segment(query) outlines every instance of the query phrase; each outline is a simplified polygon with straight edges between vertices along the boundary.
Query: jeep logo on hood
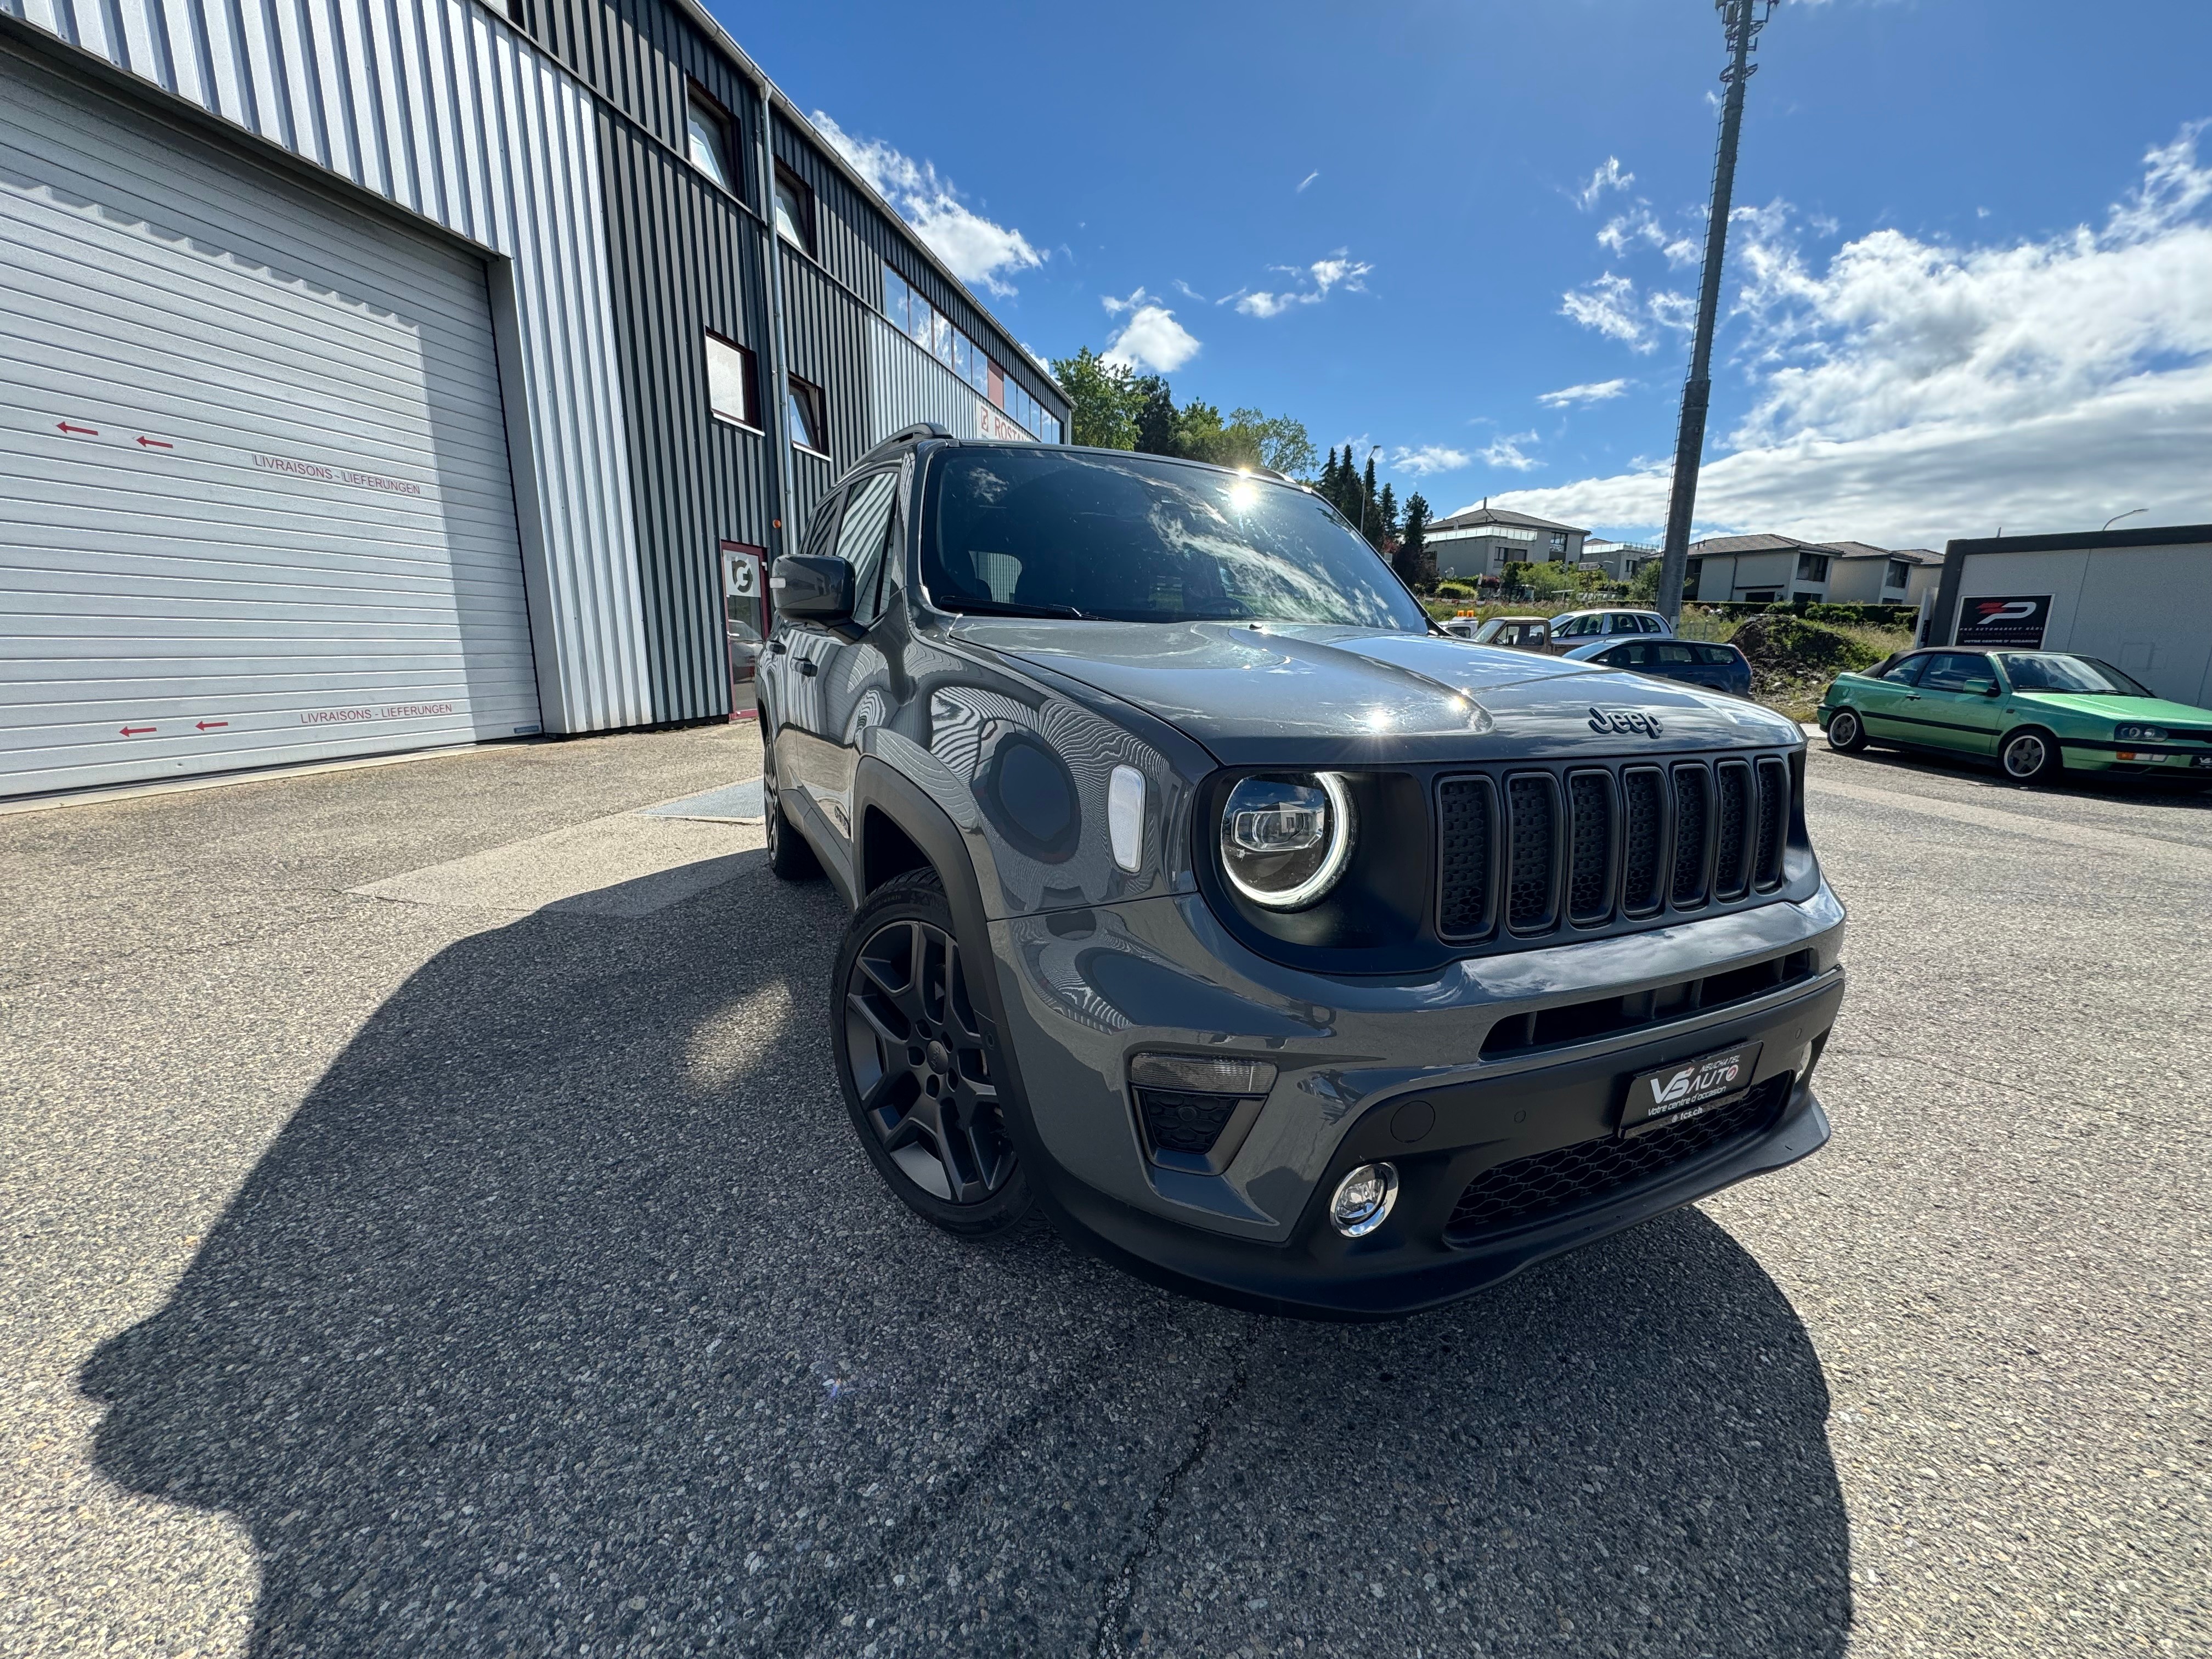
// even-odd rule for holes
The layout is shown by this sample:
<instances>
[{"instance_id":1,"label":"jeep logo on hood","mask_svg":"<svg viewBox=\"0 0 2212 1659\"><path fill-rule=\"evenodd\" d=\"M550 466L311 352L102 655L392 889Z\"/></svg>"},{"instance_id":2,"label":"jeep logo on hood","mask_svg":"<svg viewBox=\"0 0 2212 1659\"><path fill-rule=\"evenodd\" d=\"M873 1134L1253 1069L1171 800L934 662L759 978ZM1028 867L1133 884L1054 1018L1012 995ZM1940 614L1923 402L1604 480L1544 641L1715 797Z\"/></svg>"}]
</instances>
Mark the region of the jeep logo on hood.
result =
<instances>
[{"instance_id":1,"label":"jeep logo on hood","mask_svg":"<svg viewBox=\"0 0 2212 1659\"><path fill-rule=\"evenodd\" d=\"M1653 739L1662 735L1661 723L1656 717L1641 710L1620 708L1607 709L1591 706L1589 711L1590 730L1595 732L1642 735Z\"/></svg>"}]
</instances>

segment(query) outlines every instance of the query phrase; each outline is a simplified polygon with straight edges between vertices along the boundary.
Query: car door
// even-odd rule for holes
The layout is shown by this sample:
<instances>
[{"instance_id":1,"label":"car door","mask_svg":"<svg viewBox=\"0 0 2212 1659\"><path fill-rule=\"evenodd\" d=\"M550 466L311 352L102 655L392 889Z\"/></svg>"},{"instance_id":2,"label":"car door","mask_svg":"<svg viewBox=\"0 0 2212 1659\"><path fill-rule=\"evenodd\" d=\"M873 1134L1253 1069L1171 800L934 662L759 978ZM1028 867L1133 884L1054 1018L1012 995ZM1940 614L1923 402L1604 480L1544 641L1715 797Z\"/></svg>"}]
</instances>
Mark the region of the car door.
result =
<instances>
[{"instance_id":1,"label":"car door","mask_svg":"<svg viewBox=\"0 0 2212 1659\"><path fill-rule=\"evenodd\" d=\"M801 791L837 842L837 852L850 860L852 787L865 729L888 718L889 660L877 634L886 592L885 550L901 526L897 508L902 471L895 466L861 474L844 489L834 532L820 550L844 559L854 570L854 609L848 622L832 624L802 620L793 623L787 641L794 684L793 748L803 754L788 779L780 771L779 784Z\"/></svg>"},{"instance_id":2,"label":"car door","mask_svg":"<svg viewBox=\"0 0 2212 1659\"><path fill-rule=\"evenodd\" d=\"M1918 730L1912 741L1972 754L1995 754L2002 699L1989 693L1999 684L1994 666L1984 653L1940 652L1929 655L1913 690L1906 696L1904 720Z\"/></svg>"},{"instance_id":3,"label":"car door","mask_svg":"<svg viewBox=\"0 0 2212 1659\"><path fill-rule=\"evenodd\" d=\"M1848 702L1857 711L1869 736L1905 742L1921 741L1905 717L1917 680L1929 657L1924 653L1905 658L1878 676L1855 677Z\"/></svg>"}]
</instances>

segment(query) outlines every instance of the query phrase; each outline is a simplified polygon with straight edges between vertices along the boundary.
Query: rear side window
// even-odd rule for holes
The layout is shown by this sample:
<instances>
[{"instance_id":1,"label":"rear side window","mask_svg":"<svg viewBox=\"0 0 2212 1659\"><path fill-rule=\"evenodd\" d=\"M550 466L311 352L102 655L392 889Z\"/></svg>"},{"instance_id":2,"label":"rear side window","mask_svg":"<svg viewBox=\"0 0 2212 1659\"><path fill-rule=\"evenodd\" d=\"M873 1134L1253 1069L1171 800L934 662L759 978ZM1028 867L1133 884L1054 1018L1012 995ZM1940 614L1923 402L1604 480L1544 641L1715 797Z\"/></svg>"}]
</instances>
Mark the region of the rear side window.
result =
<instances>
[{"instance_id":1,"label":"rear side window","mask_svg":"<svg viewBox=\"0 0 2212 1659\"><path fill-rule=\"evenodd\" d=\"M1880 678L1886 681L1909 685L1916 683L1923 667L1929 659L1923 656L1911 656L1894 664L1881 672Z\"/></svg>"},{"instance_id":2,"label":"rear side window","mask_svg":"<svg viewBox=\"0 0 2212 1659\"><path fill-rule=\"evenodd\" d=\"M1698 644L1692 647L1698 662L1708 665L1733 666L1737 659L1737 654L1734 648L1727 645L1711 644Z\"/></svg>"},{"instance_id":3,"label":"rear side window","mask_svg":"<svg viewBox=\"0 0 2212 1659\"><path fill-rule=\"evenodd\" d=\"M1994 678L1989 659L1978 654L1938 653L1927 659L1918 683L1929 690L1958 691L1965 690L1968 680Z\"/></svg>"},{"instance_id":4,"label":"rear side window","mask_svg":"<svg viewBox=\"0 0 2212 1659\"><path fill-rule=\"evenodd\" d=\"M1648 634L1662 635L1668 631L1666 623L1658 617L1647 615L1641 618L1644 631Z\"/></svg>"}]
</instances>

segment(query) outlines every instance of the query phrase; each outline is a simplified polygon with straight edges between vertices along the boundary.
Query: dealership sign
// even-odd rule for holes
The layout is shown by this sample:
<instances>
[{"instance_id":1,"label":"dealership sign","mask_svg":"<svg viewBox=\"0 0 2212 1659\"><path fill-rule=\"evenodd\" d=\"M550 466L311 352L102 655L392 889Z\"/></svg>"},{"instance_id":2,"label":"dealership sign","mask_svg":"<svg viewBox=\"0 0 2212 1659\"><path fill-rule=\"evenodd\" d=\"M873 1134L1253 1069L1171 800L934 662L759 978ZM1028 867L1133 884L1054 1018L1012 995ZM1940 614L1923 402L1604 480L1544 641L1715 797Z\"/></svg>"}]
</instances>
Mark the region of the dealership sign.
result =
<instances>
[{"instance_id":1,"label":"dealership sign","mask_svg":"<svg viewBox=\"0 0 2212 1659\"><path fill-rule=\"evenodd\" d=\"M1971 598L1963 600L1955 643L1960 646L2009 647L2033 650L2041 648L2049 617L2051 595Z\"/></svg>"}]
</instances>

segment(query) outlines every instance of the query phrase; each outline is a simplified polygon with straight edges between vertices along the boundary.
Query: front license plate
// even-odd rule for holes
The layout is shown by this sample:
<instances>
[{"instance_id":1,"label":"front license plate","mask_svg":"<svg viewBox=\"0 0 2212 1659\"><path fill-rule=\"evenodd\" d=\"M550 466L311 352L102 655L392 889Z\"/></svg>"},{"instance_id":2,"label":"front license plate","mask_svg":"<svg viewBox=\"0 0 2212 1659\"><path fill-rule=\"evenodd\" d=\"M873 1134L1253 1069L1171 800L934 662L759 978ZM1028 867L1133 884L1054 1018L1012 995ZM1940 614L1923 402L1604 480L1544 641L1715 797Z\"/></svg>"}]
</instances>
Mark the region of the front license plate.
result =
<instances>
[{"instance_id":1,"label":"front license plate","mask_svg":"<svg viewBox=\"0 0 2212 1659\"><path fill-rule=\"evenodd\" d=\"M1754 1042L1727 1048L1642 1074L1632 1080L1619 1133L1624 1139L1633 1138L1701 1117L1719 1103L1746 1091L1751 1084L1763 1043Z\"/></svg>"}]
</instances>

